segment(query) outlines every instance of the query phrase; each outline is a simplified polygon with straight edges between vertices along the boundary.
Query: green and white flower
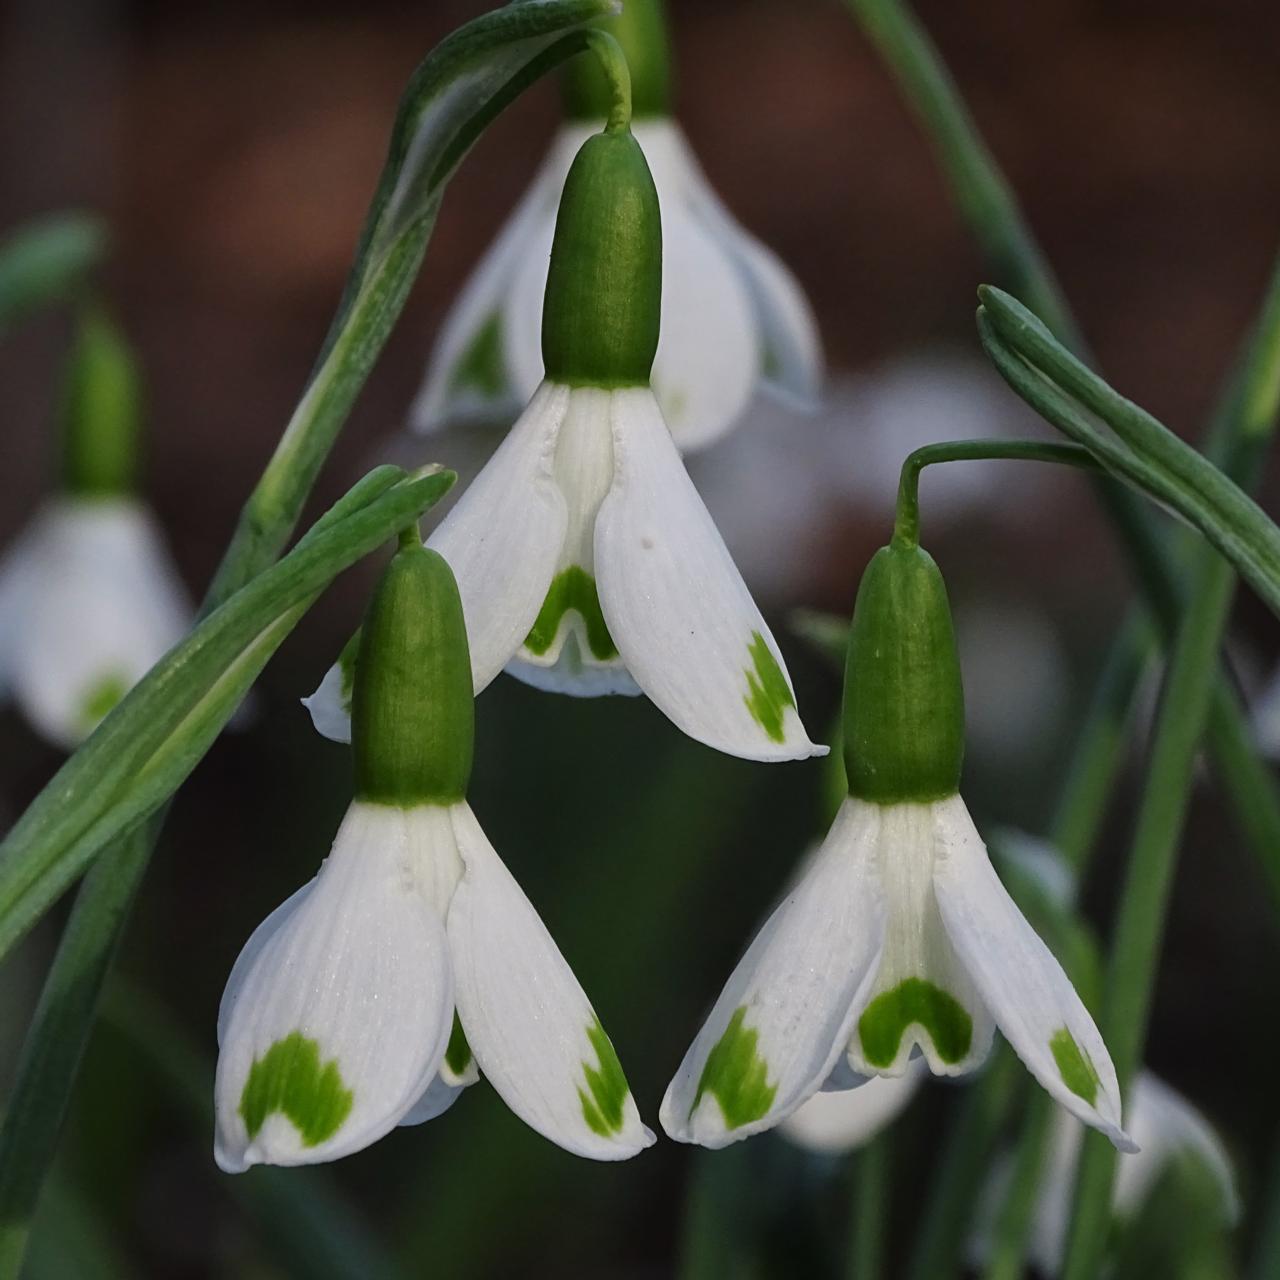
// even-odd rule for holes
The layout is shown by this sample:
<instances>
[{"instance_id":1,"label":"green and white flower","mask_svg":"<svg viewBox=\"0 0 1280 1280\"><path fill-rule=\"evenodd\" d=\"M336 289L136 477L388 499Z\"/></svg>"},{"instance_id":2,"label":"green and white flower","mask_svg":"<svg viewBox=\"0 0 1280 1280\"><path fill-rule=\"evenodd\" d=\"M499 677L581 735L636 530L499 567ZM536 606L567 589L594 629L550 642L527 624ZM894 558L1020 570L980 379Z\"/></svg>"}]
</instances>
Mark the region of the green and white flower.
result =
<instances>
[{"instance_id":1,"label":"green and white flower","mask_svg":"<svg viewBox=\"0 0 1280 1280\"><path fill-rule=\"evenodd\" d=\"M950 612L938 567L918 546L895 543L876 554L862 582L853 618L845 690L845 750L849 792L808 871L769 918L734 972L668 1088L660 1114L671 1137L716 1148L778 1124L831 1080L838 1085L862 1076L903 1074L917 1053L935 1074L954 1076L974 1070L986 1057L997 1025L1040 1084L1069 1111L1106 1134L1122 1151L1135 1149L1122 1128L1117 1078L1098 1030L1057 960L1023 917L997 876L958 790L963 748L963 703Z\"/></svg>"},{"instance_id":2,"label":"green and white flower","mask_svg":"<svg viewBox=\"0 0 1280 1280\"><path fill-rule=\"evenodd\" d=\"M1206 1118L1185 1098L1149 1071L1137 1075L1127 1099L1132 1136L1142 1150L1119 1159L1112 1191L1112 1214L1119 1222L1131 1221L1139 1214L1165 1173L1178 1160L1193 1159L1205 1169L1217 1194L1216 1214L1223 1228L1235 1225L1241 1213L1233 1166L1221 1140ZM1058 1275L1061 1269L1084 1127L1065 1111L1056 1118L1037 1200L1029 1243L1029 1260L1044 1275ZM1009 1159L995 1169L985 1196L981 1224L970 1246L970 1255L981 1266L989 1252L989 1236L995 1206L1003 1202L1013 1170Z\"/></svg>"},{"instance_id":3,"label":"green and white flower","mask_svg":"<svg viewBox=\"0 0 1280 1280\"><path fill-rule=\"evenodd\" d=\"M64 406L62 491L46 502L0 563L0 695L9 694L41 735L67 750L76 747L125 694L188 631L193 610L152 513L135 493L138 422L136 372L121 338L100 312L87 310L70 364Z\"/></svg>"},{"instance_id":4,"label":"green and white flower","mask_svg":"<svg viewBox=\"0 0 1280 1280\"><path fill-rule=\"evenodd\" d=\"M616 1055L592 1007L538 915L493 849L465 800L473 731L469 662L457 588L446 563L434 552L409 544L394 558L365 623L356 687L355 796L319 875L269 916L248 941L230 975L219 1016L215 1157L221 1168L234 1173L259 1163L291 1165L331 1160L363 1148L399 1125L417 1124L441 1114L481 1073L524 1122L571 1153L602 1160L626 1159L654 1141L640 1119Z\"/></svg>"},{"instance_id":5,"label":"green and white flower","mask_svg":"<svg viewBox=\"0 0 1280 1280\"><path fill-rule=\"evenodd\" d=\"M630 0L620 17L604 25L621 41L631 67L636 114L633 131L648 160L660 201L666 269L661 302L662 330L651 378L663 415L681 452L708 445L730 429L759 386L792 403L812 407L820 390L822 359L815 323L804 293L778 257L738 223L715 193L668 109L665 38L659 6L652 0ZM440 332L412 415L415 426L426 432L462 420L516 413L543 380L540 334L548 265L560 196L573 160L609 106L593 64L585 58L569 72L569 120L562 125L529 190L469 280Z\"/></svg>"},{"instance_id":6,"label":"green and white flower","mask_svg":"<svg viewBox=\"0 0 1280 1280\"><path fill-rule=\"evenodd\" d=\"M713 747L753 760L796 759L826 752L805 735L781 653L683 466L648 380L658 333L661 245L653 183L635 140L625 131L598 134L584 145L566 183L551 260L543 341L547 376L500 448L429 540L457 572L471 645L475 690L484 689L502 669L540 688L578 695L643 692L685 733ZM343 738L350 662L333 669L307 704L321 733Z\"/></svg>"}]
</instances>

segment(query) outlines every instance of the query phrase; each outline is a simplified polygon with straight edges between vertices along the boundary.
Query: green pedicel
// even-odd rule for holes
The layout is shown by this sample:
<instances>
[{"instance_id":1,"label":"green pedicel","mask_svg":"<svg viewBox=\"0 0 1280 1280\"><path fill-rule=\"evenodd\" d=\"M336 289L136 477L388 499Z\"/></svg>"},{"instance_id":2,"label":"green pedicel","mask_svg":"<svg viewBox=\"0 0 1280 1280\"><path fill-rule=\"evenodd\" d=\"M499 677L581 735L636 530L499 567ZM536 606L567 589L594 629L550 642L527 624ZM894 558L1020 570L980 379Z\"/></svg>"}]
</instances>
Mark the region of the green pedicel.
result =
<instances>
[{"instance_id":1,"label":"green pedicel","mask_svg":"<svg viewBox=\"0 0 1280 1280\"><path fill-rule=\"evenodd\" d=\"M626 0L621 13L616 17L599 20L595 25L615 38L623 49L630 74L633 113L637 118L667 115L669 111L671 74L662 0ZM577 56L566 64L563 77L564 114L570 119L599 122L608 116L613 104L612 89L594 54L589 52Z\"/></svg>"},{"instance_id":2,"label":"green pedicel","mask_svg":"<svg viewBox=\"0 0 1280 1280\"><path fill-rule=\"evenodd\" d=\"M596 1053L598 1066L594 1068L584 1061L582 1065L587 1086L586 1090L579 1088L578 1093L586 1122L593 1132L606 1138L621 1133L624 1123L624 1110L629 1088L616 1053L599 1020L595 1018L593 1024L587 1027L586 1034Z\"/></svg>"},{"instance_id":3,"label":"green pedicel","mask_svg":"<svg viewBox=\"0 0 1280 1280\"><path fill-rule=\"evenodd\" d=\"M602 614L595 581L585 570L575 565L563 570L553 581L541 609L525 642L525 647L538 656L546 653L556 638L565 614L572 610L580 614L585 626L588 645L593 656L602 663L616 657L618 653Z\"/></svg>"},{"instance_id":4,"label":"green pedicel","mask_svg":"<svg viewBox=\"0 0 1280 1280\"><path fill-rule=\"evenodd\" d=\"M255 1137L268 1117L275 1112L284 1115L296 1128L305 1147L314 1147L332 1137L346 1120L353 1104L353 1092L345 1087L335 1058L321 1065L318 1042L295 1031L272 1045L266 1054L253 1062L242 1094L239 1111L251 1139Z\"/></svg>"},{"instance_id":5,"label":"green pedicel","mask_svg":"<svg viewBox=\"0 0 1280 1280\"><path fill-rule=\"evenodd\" d=\"M876 804L927 803L950 797L958 792L964 745L964 715L959 663L946 589L939 569L922 548L897 541L877 552L866 569L857 596L849 639L844 690L844 751L850 796Z\"/></svg>"},{"instance_id":6,"label":"green pedicel","mask_svg":"<svg viewBox=\"0 0 1280 1280\"><path fill-rule=\"evenodd\" d=\"M963 1006L948 993L931 982L918 978L909 978L873 999L858 1020L858 1033L864 1058L872 1067L883 1068L890 1066L898 1055L902 1037L910 1026L917 1025L927 1031L938 1058L949 1064L959 1063L968 1054L972 1040L972 1019Z\"/></svg>"},{"instance_id":7,"label":"green pedicel","mask_svg":"<svg viewBox=\"0 0 1280 1280\"><path fill-rule=\"evenodd\" d=\"M749 691L744 700L751 714L772 741L780 743L784 741L784 715L788 708L795 709L794 698L783 672L761 633L752 632L752 642L747 650L753 666L744 670Z\"/></svg>"},{"instance_id":8,"label":"green pedicel","mask_svg":"<svg viewBox=\"0 0 1280 1280\"><path fill-rule=\"evenodd\" d=\"M759 1031L744 1026L746 1005L735 1011L724 1033L708 1055L689 1114L691 1119L705 1093L709 1092L717 1099L727 1128L734 1129L762 1118L768 1113L777 1091L776 1085L768 1085L767 1064L758 1052Z\"/></svg>"},{"instance_id":9,"label":"green pedicel","mask_svg":"<svg viewBox=\"0 0 1280 1280\"><path fill-rule=\"evenodd\" d=\"M1080 1048L1067 1028L1063 1027L1052 1035L1049 1045L1059 1072L1068 1089L1090 1105L1094 1105L1100 1083L1098 1074L1086 1052Z\"/></svg>"},{"instance_id":10,"label":"green pedicel","mask_svg":"<svg viewBox=\"0 0 1280 1280\"><path fill-rule=\"evenodd\" d=\"M565 183L557 217L543 310L542 347L547 380L563 385L608 388L647 386L658 341L661 303L661 222L657 194L643 153L628 129L591 136L580 148Z\"/></svg>"},{"instance_id":11,"label":"green pedicel","mask_svg":"<svg viewBox=\"0 0 1280 1280\"><path fill-rule=\"evenodd\" d=\"M467 638L459 594L452 572L442 556L415 541L395 554L376 590L362 629L354 680L352 731L355 795L358 800L408 808L423 804L449 805L464 799L471 769L474 734L473 686Z\"/></svg>"}]
</instances>

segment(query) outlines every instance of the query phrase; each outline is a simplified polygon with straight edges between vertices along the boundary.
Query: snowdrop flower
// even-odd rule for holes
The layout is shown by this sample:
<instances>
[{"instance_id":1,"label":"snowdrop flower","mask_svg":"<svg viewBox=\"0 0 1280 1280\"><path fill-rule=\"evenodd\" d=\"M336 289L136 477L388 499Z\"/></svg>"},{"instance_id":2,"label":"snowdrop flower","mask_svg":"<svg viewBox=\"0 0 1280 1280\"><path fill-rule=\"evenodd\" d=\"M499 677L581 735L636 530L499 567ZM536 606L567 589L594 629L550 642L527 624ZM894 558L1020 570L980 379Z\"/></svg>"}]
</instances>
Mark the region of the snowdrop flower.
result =
<instances>
[{"instance_id":1,"label":"snowdrop flower","mask_svg":"<svg viewBox=\"0 0 1280 1280\"><path fill-rule=\"evenodd\" d=\"M1151 1073L1143 1071L1135 1079L1128 1099L1131 1133L1142 1150L1119 1160L1112 1192L1113 1217L1124 1222L1136 1217L1173 1161L1190 1155L1204 1166L1219 1194L1218 1215L1223 1225L1233 1226L1241 1211L1231 1162L1220 1140L1206 1119L1182 1096ZM1083 1128L1071 1115L1061 1111L1057 1117L1037 1199L1029 1247L1030 1261L1046 1275L1057 1275L1061 1270ZM1006 1197L1012 1166L1006 1162L996 1169L984 1197L985 1223L969 1247L972 1257L981 1265L989 1250L990 1225L996 1208Z\"/></svg>"},{"instance_id":2,"label":"snowdrop flower","mask_svg":"<svg viewBox=\"0 0 1280 1280\"><path fill-rule=\"evenodd\" d=\"M826 753L806 736L780 651L687 474L647 381L658 337L662 247L656 194L642 152L626 127L611 127L584 143L566 181L552 254L542 335L546 377L503 444L428 540L456 571L469 633L475 690L484 689L502 669L539 688L578 695L643 692L685 733L715 748L750 759L781 761ZM346 737L352 650L307 702L318 729L329 737Z\"/></svg>"},{"instance_id":3,"label":"snowdrop flower","mask_svg":"<svg viewBox=\"0 0 1280 1280\"><path fill-rule=\"evenodd\" d=\"M99 312L86 312L71 364L65 407L63 491L48 500L0 563L0 693L8 693L43 737L69 750L77 746L137 681L188 629L192 610L155 520L134 492L138 425L136 373L120 337Z\"/></svg>"},{"instance_id":4,"label":"snowdrop flower","mask_svg":"<svg viewBox=\"0 0 1280 1280\"><path fill-rule=\"evenodd\" d=\"M633 131L650 165L660 200L666 271L661 303L662 332L652 373L653 390L679 450L700 449L728 431L760 385L794 403L811 407L820 391L821 355L813 317L802 290L778 257L741 227L715 194L668 109L665 33L658 0L628 0L620 17L603 25L623 43L631 69L636 116ZM589 56L577 59L569 74L569 119L561 128L532 185L463 290L438 337L412 417L419 430L429 431L462 418L517 412L541 383L543 372L539 330L558 201L573 160L608 108L607 88Z\"/></svg>"},{"instance_id":5,"label":"snowdrop flower","mask_svg":"<svg viewBox=\"0 0 1280 1280\"><path fill-rule=\"evenodd\" d=\"M380 584L363 631L355 693L354 798L318 876L274 911L249 939L230 975L219 1013L215 1159L229 1173L260 1163L292 1165L330 1160L362 1149L399 1125L416 1124L439 1115L482 1073L511 1109L536 1130L572 1153L603 1160L627 1159L654 1141L641 1122L613 1047L576 979L537 914L492 848L465 799L472 755L473 711L466 636L456 585L446 562L409 534Z\"/></svg>"},{"instance_id":6,"label":"snowdrop flower","mask_svg":"<svg viewBox=\"0 0 1280 1280\"><path fill-rule=\"evenodd\" d=\"M872 559L859 590L850 637L845 686L844 738L848 793L816 858L749 947L676 1073L661 1107L662 1126L676 1139L716 1148L777 1125L825 1085L867 1076L900 1076L917 1053L936 1074L956 1076L973 1070L985 1059L997 1025L1030 1071L1055 1100L1127 1151L1135 1148L1123 1129L1116 1074L1097 1028L1056 959L1023 917L997 877L958 790L963 747L963 700L952 624L941 573L915 540L900 533Z\"/></svg>"}]
</instances>

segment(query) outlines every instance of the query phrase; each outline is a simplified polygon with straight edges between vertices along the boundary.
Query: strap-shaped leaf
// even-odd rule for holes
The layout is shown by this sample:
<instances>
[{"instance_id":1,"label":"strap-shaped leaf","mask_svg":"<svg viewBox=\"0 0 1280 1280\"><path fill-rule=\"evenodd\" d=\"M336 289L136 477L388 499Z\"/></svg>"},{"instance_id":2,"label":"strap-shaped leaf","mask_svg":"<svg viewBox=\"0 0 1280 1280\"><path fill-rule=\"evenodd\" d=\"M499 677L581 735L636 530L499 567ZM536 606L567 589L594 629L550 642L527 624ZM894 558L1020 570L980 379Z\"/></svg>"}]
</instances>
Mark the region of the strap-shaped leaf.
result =
<instances>
[{"instance_id":1,"label":"strap-shaped leaf","mask_svg":"<svg viewBox=\"0 0 1280 1280\"><path fill-rule=\"evenodd\" d=\"M39 794L0 847L0 956L76 877L106 841L132 828L162 803L194 768L280 642L333 577L381 544L438 500L452 484L454 474L440 470L408 477L396 467L383 467L370 474L315 525L290 553L204 619L137 684Z\"/></svg>"}]
</instances>

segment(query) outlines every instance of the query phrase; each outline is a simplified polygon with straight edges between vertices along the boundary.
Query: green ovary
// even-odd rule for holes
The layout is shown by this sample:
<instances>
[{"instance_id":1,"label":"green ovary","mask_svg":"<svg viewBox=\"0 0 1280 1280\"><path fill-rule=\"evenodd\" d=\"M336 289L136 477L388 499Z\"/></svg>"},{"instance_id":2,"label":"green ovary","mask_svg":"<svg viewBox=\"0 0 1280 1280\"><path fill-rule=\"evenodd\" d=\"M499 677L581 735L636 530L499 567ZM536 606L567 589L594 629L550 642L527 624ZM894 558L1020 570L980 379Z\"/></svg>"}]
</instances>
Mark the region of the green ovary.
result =
<instances>
[{"instance_id":1,"label":"green ovary","mask_svg":"<svg viewBox=\"0 0 1280 1280\"><path fill-rule=\"evenodd\" d=\"M785 676L761 633L753 632L748 652L752 665L745 672L749 692L744 700L752 716L772 741L782 743L785 737L783 726L785 711L796 706L794 698Z\"/></svg>"},{"instance_id":2,"label":"green ovary","mask_svg":"<svg viewBox=\"0 0 1280 1280\"><path fill-rule=\"evenodd\" d=\"M938 1058L949 1064L958 1063L968 1054L972 1039L972 1018L954 997L931 982L918 978L909 978L873 999L859 1019L858 1031L864 1059L872 1066L886 1069L897 1058L902 1037L910 1026L919 1025L928 1034Z\"/></svg>"},{"instance_id":3,"label":"green ovary","mask_svg":"<svg viewBox=\"0 0 1280 1280\"><path fill-rule=\"evenodd\" d=\"M1049 1046L1060 1074L1068 1089L1090 1105L1094 1105L1100 1083L1098 1074L1086 1052L1080 1048L1067 1028L1063 1026L1050 1037Z\"/></svg>"},{"instance_id":4,"label":"green ovary","mask_svg":"<svg viewBox=\"0 0 1280 1280\"><path fill-rule=\"evenodd\" d=\"M615 1051L597 1017L585 1031L597 1057L597 1066L593 1067L584 1061L582 1065L587 1087L578 1089L584 1117L591 1130L604 1138L619 1134L623 1128L625 1103L629 1093L629 1088Z\"/></svg>"},{"instance_id":5,"label":"green ovary","mask_svg":"<svg viewBox=\"0 0 1280 1280\"><path fill-rule=\"evenodd\" d=\"M601 663L618 657L618 650L610 634L601 610L595 580L584 569L575 565L560 572L553 581L541 609L525 642L525 647L534 654L540 656L548 652L558 634L565 614L572 610L581 616L585 626L588 645L593 656Z\"/></svg>"},{"instance_id":6,"label":"green ovary","mask_svg":"<svg viewBox=\"0 0 1280 1280\"><path fill-rule=\"evenodd\" d=\"M759 1032L745 1026L746 1006L741 1006L735 1011L724 1033L708 1055L689 1114L691 1118L705 1093L709 1092L717 1099L727 1128L735 1129L766 1116L773 1102L778 1087L767 1082L767 1062L758 1052Z\"/></svg>"},{"instance_id":7,"label":"green ovary","mask_svg":"<svg viewBox=\"0 0 1280 1280\"><path fill-rule=\"evenodd\" d=\"M449 389L454 393L465 390L472 390L482 395L494 397L502 393L506 381L502 355L501 316L495 312L476 332L460 358L454 366Z\"/></svg>"},{"instance_id":8,"label":"green ovary","mask_svg":"<svg viewBox=\"0 0 1280 1280\"><path fill-rule=\"evenodd\" d=\"M296 1128L305 1147L313 1147L333 1136L347 1118L353 1104L353 1092L345 1087L335 1058L321 1064L318 1042L294 1031L272 1045L266 1054L254 1060L242 1094L239 1110L251 1139L255 1137L268 1117L275 1112L284 1115Z\"/></svg>"},{"instance_id":9,"label":"green ovary","mask_svg":"<svg viewBox=\"0 0 1280 1280\"><path fill-rule=\"evenodd\" d=\"M117 672L110 672L99 677L86 691L82 697L79 715L80 722L86 732L92 731L123 698L129 690L130 684L127 678Z\"/></svg>"}]
</instances>

